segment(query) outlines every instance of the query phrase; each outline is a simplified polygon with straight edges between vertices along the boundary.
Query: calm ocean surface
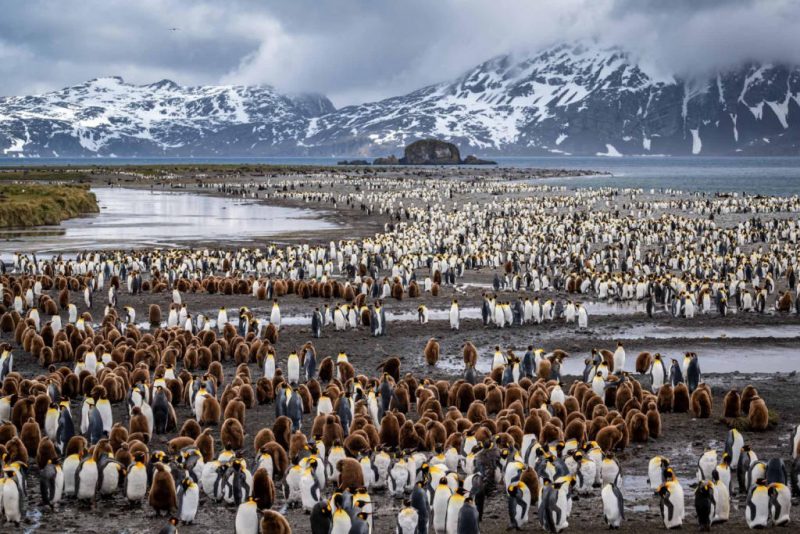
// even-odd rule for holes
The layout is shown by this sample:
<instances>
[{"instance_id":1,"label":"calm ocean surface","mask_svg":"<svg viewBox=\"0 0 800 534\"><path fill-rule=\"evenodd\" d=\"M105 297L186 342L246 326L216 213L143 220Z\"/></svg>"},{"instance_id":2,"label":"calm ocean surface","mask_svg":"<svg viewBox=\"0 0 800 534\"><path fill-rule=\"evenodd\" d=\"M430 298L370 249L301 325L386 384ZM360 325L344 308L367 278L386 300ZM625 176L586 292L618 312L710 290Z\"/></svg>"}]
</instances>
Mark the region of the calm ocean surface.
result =
<instances>
[{"instance_id":1,"label":"calm ocean surface","mask_svg":"<svg viewBox=\"0 0 800 534\"><path fill-rule=\"evenodd\" d=\"M603 186L656 188L662 187L705 192L730 191L779 195L800 194L800 157L624 157L618 158L569 156L565 157L518 157L496 158L501 167L532 168L568 168L597 170L612 173L610 177L572 178L554 180L550 182L576 187ZM333 165L344 157L330 158L129 158L48 158L26 159L0 158L0 166L39 165L66 165L79 166L96 165L201 164L250 164Z\"/></svg>"}]
</instances>

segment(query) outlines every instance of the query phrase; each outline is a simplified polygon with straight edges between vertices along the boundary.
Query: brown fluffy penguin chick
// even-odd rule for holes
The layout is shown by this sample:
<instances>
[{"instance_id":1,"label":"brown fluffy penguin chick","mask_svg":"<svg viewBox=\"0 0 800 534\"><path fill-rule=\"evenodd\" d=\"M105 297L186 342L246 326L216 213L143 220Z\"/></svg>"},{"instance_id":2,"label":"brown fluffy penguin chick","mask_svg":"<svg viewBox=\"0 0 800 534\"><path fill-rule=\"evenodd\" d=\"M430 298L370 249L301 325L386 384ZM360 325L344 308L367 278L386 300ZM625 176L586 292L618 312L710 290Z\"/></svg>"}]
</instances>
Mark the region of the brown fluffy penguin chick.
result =
<instances>
[{"instance_id":1,"label":"brown fluffy penguin chick","mask_svg":"<svg viewBox=\"0 0 800 534\"><path fill-rule=\"evenodd\" d=\"M36 452L36 461L39 468L42 469L47 465L48 461L54 461L59 458L54 445L55 444L46 436L40 440L38 448Z\"/></svg>"},{"instance_id":2,"label":"brown fluffy penguin chick","mask_svg":"<svg viewBox=\"0 0 800 534\"><path fill-rule=\"evenodd\" d=\"M196 439L201 434L202 430L199 424L196 420L192 419L187 419L182 426L180 432L180 436L191 437L189 438Z\"/></svg>"},{"instance_id":3,"label":"brown fluffy penguin chick","mask_svg":"<svg viewBox=\"0 0 800 534\"><path fill-rule=\"evenodd\" d=\"M650 438L656 438L660 437L661 433L661 416L658 410L655 405L651 402L648 410L646 415L649 434Z\"/></svg>"},{"instance_id":4,"label":"brown fluffy penguin chick","mask_svg":"<svg viewBox=\"0 0 800 534\"><path fill-rule=\"evenodd\" d=\"M364 486L363 472L360 463L355 458L344 458L339 460L336 467L339 474L338 489L343 490L348 489L352 492L359 488Z\"/></svg>"},{"instance_id":5,"label":"brown fluffy penguin chick","mask_svg":"<svg viewBox=\"0 0 800 534\"><path fill-rule=\"evenodd\" d=\"M26 450L33 454L37 452L39 447L39 443L41 439L41 433L39 425L33 417L30 417L23 425L20 434L20 438L25 446Z\"/></svg>"},{"instance_id":6,"label":"brown fluffy penguin chick","mask_svg":"<svg viewBox=\"0 0 800 534\"><path fill-rule=\"evenodd\" d=\"M260 450L261 453L269 454L272 459L274 468L274 473L285 473L289 466L289 462L288 455L285 449L276 442L275 441L264 444Z\"/></svg>"},{"instance_id":7,"label":"brown fluffy penguin chick","mask_svg":"<svg viewBox=\"0 0 800 534\"><path fill-rule=\"evenodd\" d=\"M380 431L380 442L384 447L395 448L399 445L400 429L400 425L397 416L391 412L387 412L381 420Z\"/></svg>"},{"instance_id":8,"label":"brown fluffy penguin chick","mask_svg":"<svg viewBox=\"0 0 800 534\"><path fill-rule=\"evenodd\" d=\"M630 441L634 443L647 443L649 436L648 417L640 411L636 411L632 413L630 420L629 429Z\"/></svg>"},{"instance_id":9,"label":"brown fluffy penguin chick","mask_svg":"<svg viewBox=\"0 0 800 534\"><path fill-rule=\"evenodd\" d=\"M115 423L111 430L109 437L109 440L112 446L112 448L115 452L120 448L122 444L128 441L129 434L127 429L120 423Z\"/></svg>"},{"instance_id":10,"label":"brown fluffy penguin chick","mask_svg":"<svg viewBox=\"0 0 800 534\"><path fill-rule=\"evenodd\" d=\"M461 413L466 413L475 400L474 390L473 386L467 383L463 383L459 385L456 394L456 400L455 405Z\"/></svg>"},{"instance_id":11,"label":"brown fluffy penguin chick","mask_svg":"<svg viewBox=\"0 0 800 534\"><path fill-rule=\"evenodd\" d=\"M163 511L169 514L174 513L177 509L177 496L174 481L170 472L163 463L156 463L149 495L148 502L157 514Z\"/></svg>"},{"instance_id":12,"label":"brown fluffy penguin chick","mask_svg":"<svg viewBox=\"0 0 800 534\"><path fill-rule=\"evenodd\" d=\"M168 449L169 453L173 455L177 453L185 447L194 445L194 440L190 437L183 436L179 436L172 439L168 442Z\"/></svg>"},{"instance_id":13,"label":"brown fluffy penguin chick","mask_svg":"<svg viewBox=\"0 0 800 534\"><path fill-rule=\"evenodd\" d=\"M600 448L604 453L612 452L617 446L617 445L623 438L622 432L615 426L609 425L599 431L596 436L595 440Z\"/></svg>"},{"instance_id":14,"label":"brown fluffy penguin chick","mask_svg":"<svg viewBox=\"0 0 800 534\"><path fill-rule=\"evenodd\" d=\"M584 421L580 419L576 418L571 421L566 427L564 434L565 440L568 441L571 439L576 439L578 443L582 443L585 439L586 435L586 426Z\"/></svg>"},{"instance_id":15,"label":"brown fluffy penguin chick","mask_svg":"<svg viewBox=\"0 0 800 534\"><path fill-rule=\"evenodd\" d=\"M361 453L368 453L371 449L369 438L363 430L359 430L351 433L344 441L343 445L347 452L352 456L356 456Z\"/></svg>"},{"instance_id":16,"label":"brown fluffy penguin chick","mask_svg":"<svg viewBox=\"0 0 800 534\"><path fill-rule=\"evenodd\" d=\"M221 413L221 407L218 400L209 394L202 403L202 412L199 423L204 426L211 425L215 425L219 424Z\"/></svg>"},{"instance_id":17,"label":"brown fluffy penguin chick","mask_svg":"<svg viewBox=\"0 0 800 534\"><path fill-rule=\"evenodd\" d=\"M537 506L538 502L540 483L539 478L534 469L529 466L523 470L519 480L524 483L530 490L531 494L531 506Z\"/></svg>"},{"instance_id":18,"label":"brown fluffy penguin chick","mask_svg":"<svg viewBox=\"0 0 800 534\"><path fill-rule=\"evenodd\" d=\"M206 428L195 440L195 445L201 453L205 462L211 461L215 459L215 454L214 439L210 429Z\"/></svg>"},{"instance_id":19,"label":"brown fluffy penguin chick","mask_svg":"<svg viewBox=\"0 0 800 534\"><path fill-rule=\"evenodd\" d=\"M131 418L129 424L129 428L130 434L139 433L149 436L149 424L146 416L141 411L141 407L135 406L131 413Z\"/></svg>"},{"instance_id":20,"label":"brown fluffy penguin chick","mask_svg":"<svg viewBox=\"0 0 800 534\"><path fill-rule=\"evenodd\" d=\"M468 341L464 344L462 353L464 362L468 368L471 367L475 367L477 363L478 354L477 349L471 341Z\"/></svg>"},{"instance_id":21,"label":"brown fluffy penguin chick","mask_svg":"<svg viewBox=\"0 0 800 534\"><path fill-rule=\"evenodd\" d=\"M151 304L149 307L148 318L149 316L149 323L153 326L159 327L161 323L162 319L162 312L160 306L156 304Z\"/></svg>"},{"instance_id":22,"label":"brown fluffy penguin chick","mask_svg":"<svg viewBox=\"0 0 800 534\"><path fill-rule=\"evenodd\" d=\"M673 387L669 384L664 384L659 388L658 393L658 410L661 412L671 412L673 407L674 399L674 394Z\"/></svg>"},{"instance_id":23,"label":"brown fluffy penguin chick","mask_svg":"<svg viewBox=\"0 0 800 534\"><path fill-rule=\"evenodd\" d=\"M563 441L563 433L560 427L556 425L551 422L547 422L543 427L539 439L539 443L550 443L556 441Z\"/></svg>"},{"instance_id":24,"label":"brown fluffy penguin chick","mask_svg":"<svg viewBox=\"0 0 800 534\"><path fill-rule=\"evenodd\" d=\"M596 416L591 420L587 429L587 436L588 440L592 441L596 441L597 434L608 425L608 421L602 416Z\"/></svg>"},{"instance_id":25,"label":"brown fluffy penguin chick","mask_svg":"<svg viewBox=\"0 0 800 534\"><path fill-rule=\"evenodd\" d=\"M635 371L640 374L644 374L648 372L652 362L652 355L648 352L640 352L637 357L635 363Z\"/></svg>"},{"instance_id":26,"label":"brown fluffy penguin chick","mask_svg":"<svg viewBox=\"0 0 800 534\"><path fill-rule=\"evenodd\" d=\"M549 380L551 374L552 368L552 364L550 360L544 357L540 362L538 368L536 372L537 377L544 380Z\"/></svg>"},{"instance_id":27,"label":"brown fluffy penguin chick","mask_svg":"<svg viewBox=\"0 0 800 534\"><path fill-rule=\"evenodd\" d=\"M711 396L707 390L702 388L698 388L691 394L691 411L696 418L708 418L711 416L712 404Z\"/></svg>"},{"instance_id":28,"label":"brown fluffy penguin chick","mask_svg":"<svg viewBox=\"0 0 800 534\"><path fill-rule=\"evenodd\" d=\"M443 424L437 421L430 421L426 426L426 432L425 443L427 450L432 451L442 447L447 439L447 431Z\"/></svg>"},{"instance_id":29,"label":"brown fluffy penguin chick","mask_svg":"<svg viewBox=\"0 0 800 534\"><path fill-rule=\"evenodd\" d=\"M229 448L233 450L239 450L243 447L244 441L244 430L240 422L234 418L230 418L225 420L221 428L220 436L223 447Z\"/></svg>"},{"instance_id":30,"label":"brown fluffy penguin chick","mask_svg":"<svg viewBox=\"0 0 800 534\"><path fill-rule=\"evenodd\" d=\"M276 442L288 452L292 425L291 419L285 416L279 416L273 424L272 431Z\"/></svg>"},{"instance_id":31,"label":"brown fluffy penguin chick","mask_svg":"<svg viewBox=\"0 0 800 534\"><path fill-rule=\"evenodd\" d=\"M132 462L132 458L129 446L127 442L121 444L119 448L115 451L114 455L114 459L119 462L122 466L127 468Z\"/></svg>"},{"instance_id":32,"label":"brown fluffy penguin chick","mask_svg":"<svg viewBox=\"0 0 800 534\"><path fill-rule=\"evenodd\" d=\"M440 353L440 346L438 341L431 337L426 344L423 351L425 360L428 365L435 365L438 361Z\"/></svg>"},{"instance_id":33,"label":"brown fluffy penguin chick","mask_svg":"<svg viewBox=\"0 0 800 534\"><path fill-rule=\"evenodd\" d=\"M290 461L294 462L299 461L298 456L301 452L305 450L308 445L308 438L301 431L297 431L292 433L290 439L290 447L288 452Z\"/></svg>"},{"instance_id":34,"label":"brown fluffy penguin chick","mask_svg":"<svg viewBox=\"0 0 800 534\"><path fill-rule=\"evenodd\" d=\"M688 388L684 383L677 384L673 391L673 400L672 411L676 413L684 413L689 411L690 405L690 398Z\"/></svg>"},{"instance_id":35,"label":"brown fluffy penguin chick","mask_svg":"<svg viewBox=\"0 0 800 534\"><path fill-rule=\"evenodd\" d=\"M741 399L741 412L749 414L749 409L752 399L758 396L758 392L756 388L752 385L748 385L742 390Z\"/></svg>"},{"instance_id":36,"label":"brown fluffy penguin chick","mask_svg":"<svg viewBox=\"0 0 800 534\"><path fill-rule=\"evenodd\" d=\"M748 414L748 426L750 431L764 431L768 429L769 425L769 412L765 401L760 397L757 396L751 399Z\"/></svg>"},{"instance_id":37,"label":"brown fluffy penguin chick","mask_svg":"<svg viewBox=\"0 0 800 534\"><path fill-rule=\"evenodd\" d=\"M5 443L6 453L4 459L7 465L14 462L21 462L25 464L29 464L29 454L27 449L22 441L19 437L14 437Z\"/></svg>"},{"instance_id":38,"label":"brown fluffy penguin chick","mask_svg":"<svg viewBox=\"0 0 800 534\"><path fill-rule=\"evenodd\" d=\"M327 450L329 450L332 445L337 442L341 443L344 439L344 433L340 423L339 422L337 417L332 415L327 415L322 428L322 438Z\"/></svg>"},{"instance_id":39,"label":"brown fluffy penguin chick","mask_svg":"<svg viewBox=\"0 0 800 534\"><path fill-rule=\"evenodd\" d=\"M333 359L329 357L324 357L319 365L318 375L320 382L326 384L330 382L333 378L334 374L334 363Z\"/></svg>"},{"instance_id":40,"label":"brown fluffy penguin chick","mask_svg":"<svg viewBox=\"0 0 800 534\"><path fill-rule=\"evenodd\" d=\"M723 419L730 420L740 417L741 413L741 397L737 389L731 389L726 394L723 401Z\"/></svg>"},{"instance_id":41,"label":"brown fluffy penguin chick","mask_svg":"<svg viewBox=\"0 0 800 534\"><path fill-rule=\"evenodd\" d=\"M632 388L627 383L619 387L615 398L613 404L605 403L607 406L614 407L618 410L623 411L628 402L634 398L634 393Z\"/></svg>"},{"instance_id":42,"label":"brown fluffy penguin chick","mask_svg":"<svg viewBox=\"0 0 800 534\"><path fill-rule=\"evenodd\" d=\"M273 434L271 429L267 428L261 428L257 433L254 439L254 443L253 450L257 452L260 451L261 447L267 443L275 440L274 434Z\"/></svg>"},{"instance_id":43,"label":"brown fluffy penguin chick","mask_svg":"<svg viewBox=\"0 0 800 534\"><path fill-rule=\"evenodd\" d=\"M411 420L406 420L400 428L399 443L400 450L410 450L419 448L421 446L421 442L419 436L416 431L414 424Z\"/></svg>"},{"instance_id":44,"label":"brown fluffy penguin chick","mask_svg":"<svg viewBox=\"0 0 800 534\"><path fill-rule=\"evenodd\" d=\"M391 357L386 360L379 365L377 369L390 375L396 382L400 382L400 370L401 362L399 358L395 357Z\"/></svg>"},{"instance_id":45,"label":"brown fluffy penguin chick","mask_svg":"<svg viewBox=\"0 0 800 534\"><path fill-rule=\"evenodd\" d=\"M484 403L487 414L495 414L503 409L503 390L498 386L494 384L489 386Z\"/></svg>"},{"instance_id":46,"label":"brown fluffy penguin chick","mask_svg":"<svg viewBox=\"0 0 800 534\"><path fill-rule=\"evenodd\" d=\"M253 486L252 495L257 504L258 508L262 510L270 509L275 501L275 490L273 482L265 468L261 467L253 475Z\"/></svg>"},{"instance_id":47,"label":"brown fluffy penguin chick","mask_svg":"<svg viewBox=\"0 0 800 534\"><path fill-rule=\"evenodd\" d=\"M269 534L292 534L292 530L286 518L278 512L271 510L264 510L260 523L260 533Z\"/></svg>"},{"instance_id":48,"label":"brown fluffy penguin chick","mask_svg":"<svg viewBox=\"0 0 800 534\"><path fill-rule=\"evenodd\" d=\"M234 418L238 420L243 427L245 424L245 412L246 408L245 403L238 399L234 399L229 401L225 409L224 418L226 420L230 418Z\"/></svg>"},{"instance_id":49,"label":"brown fluffy penguin chick","mask_svg":"<svg viewBox=\"0 0 800 534\"><path fill-rule=\"evenodd\" d=\"M256 396L258 404L262 405L267 404L274 400L274 391L273 387L272 382L263 377L257 381L256 386Z\"/></svg>"},{"instance_id":50,"label":"brown fluffy penguin chick","mask_svg":"<svg viewBox=\"0 0 800 534\"><path fill-rule=\"evenodd\" d=\"M410 405L410 396L408 388L405 383L401 383L395 389L390 404L390 409L394 409L401 413L407 413Z\"/></svg>"},{"instance_id":51,"label":"brown fluffy penguin chick","mask_svg":"<svg viewBox=\"0 0 800 534\"><path fill-rule=\"evenodd\" d=\"M71 437L67 444L65 453L64 454L64 458L74 454L78 454L82 456L86 451L88 444L87 440L83 436L78 435Z\"/></svg>"}]
</instances>

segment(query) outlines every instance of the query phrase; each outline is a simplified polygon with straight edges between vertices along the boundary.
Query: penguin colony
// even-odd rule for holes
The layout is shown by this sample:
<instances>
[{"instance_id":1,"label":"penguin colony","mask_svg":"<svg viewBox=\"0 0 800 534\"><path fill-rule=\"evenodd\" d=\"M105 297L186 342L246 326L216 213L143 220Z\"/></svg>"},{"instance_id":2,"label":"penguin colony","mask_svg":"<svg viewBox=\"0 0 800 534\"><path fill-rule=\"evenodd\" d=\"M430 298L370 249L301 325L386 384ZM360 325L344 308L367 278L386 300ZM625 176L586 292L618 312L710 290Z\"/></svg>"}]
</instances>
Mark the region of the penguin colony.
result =
<instances>
[{"instance_id":1,"label":"penguin colony","mask_svg":"<svg viewBox=\"0 0 800 534\"><path fill-rule=\"evenodd\" d=\"M623 346L591 351L582 377L566 382L560 367L568 352L529 347L521 357L509 349L481 355L471 342L463 346L464 375L454 380L432 380L409 371L411 359L436 368L441 354L440 341L432 337L419 352L386 358L376 374L348 356L349 347L318 357L313 339L359 328L376 337L391 335L385 312L389 303L446 293L446 321L453 332L464 328L457 282L476 269L492 272L491 290L480 295L480 317L485 328L531 327L556 320L587 330L590 320L584 302L593 299L645 302L650 317L797 311L797 224L790 219L769 218L767 213L797 211L797 199L719 197L703 199L684 194L662 201L636 200L643 192L630 189L624 211L586 211L586 206L609 205L617 193L604 189L571 193L555 188L488 181L468 184L471 189L500 195L489 202L465 202L451 212L446 201L467 191L462 183L434 189L411 180L401 199L378 180L355 193L295 192L293 184L274 196L351 205L387 218L384 233L359 241L259 249L89 253L70 259L15 255L9 269L3 264L1 329L8 343L0 347L0 452L2 456L2 515L8 523L23 523L34 484L44 506L54 509L73 501L95 504L111 497L162 515L165 533L190 525L201 508L232 507L235 532L372 532L378 497L395 501L397 532L479 533L487 502L503 501L509 527L559 532L569 528L572 514L593 496L603 504L595 512L612 530L625 524L625 476L618 458L633 444L649 444L663 435L661 415L672 411L703 420L712 417L714 395L700 374L700 356L689 351L681 362L645 352L628 361ZM798 481L796 461L787 469L781 458L759 460L744 434L769 430L772 419L764 399L751 387L724 394L722 423L728 425L724 451L708 450L698 459L696 480L680 481L668 457L655 456L646 475L666 529L694 520L703 529L738 516L751 528L787 524ZM307 341L285 355L274 349L286 323L279 303L289 298L314 299ZM197 293L230 297L232 307L194 314L186 303ZM172 303L137 310L119 301L140 294L168 295ZM246 434L246 421L256 409L274 411L273 423ZM724 213L759 214L729 227L718 226L709 216ZM298 507L310 515L308 523L290 525L283 512ZM22 376L20 360L41 366L38 376ZM419 325L429 324L431 309L415 305ZM99 323L90 315L96 300L106 305ZM542 209L531 213L526 195L536 193ZM491 358L490 373L478 373L478 358ZM269 303L261 319L247 307ZM797 459L799 437L793 432L791 456Z\"/></svg>"}]
</instances>

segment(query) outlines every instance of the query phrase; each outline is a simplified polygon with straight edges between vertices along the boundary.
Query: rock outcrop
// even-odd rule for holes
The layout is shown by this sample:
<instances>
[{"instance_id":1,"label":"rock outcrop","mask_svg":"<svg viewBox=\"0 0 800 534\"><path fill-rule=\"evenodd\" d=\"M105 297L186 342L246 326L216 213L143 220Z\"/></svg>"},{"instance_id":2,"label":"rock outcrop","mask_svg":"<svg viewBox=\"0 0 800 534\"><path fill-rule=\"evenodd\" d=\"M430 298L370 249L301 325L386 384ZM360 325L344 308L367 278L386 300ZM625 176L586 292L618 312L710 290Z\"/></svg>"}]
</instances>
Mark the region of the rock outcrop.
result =
<instances>
[{"instance_id":1,"label":"rock outcrop","mask_svg":"<svg viewBox=\"0 0 800 534\"><path fill-rule=\"evenodd\" d=\"M461 159L459 149L455 144L436 139L426 139L417 141L405 147L404 152L404 157L400 159L400 163L404 165L456 165L461 163Z\"/></svg>"}]
</instances>

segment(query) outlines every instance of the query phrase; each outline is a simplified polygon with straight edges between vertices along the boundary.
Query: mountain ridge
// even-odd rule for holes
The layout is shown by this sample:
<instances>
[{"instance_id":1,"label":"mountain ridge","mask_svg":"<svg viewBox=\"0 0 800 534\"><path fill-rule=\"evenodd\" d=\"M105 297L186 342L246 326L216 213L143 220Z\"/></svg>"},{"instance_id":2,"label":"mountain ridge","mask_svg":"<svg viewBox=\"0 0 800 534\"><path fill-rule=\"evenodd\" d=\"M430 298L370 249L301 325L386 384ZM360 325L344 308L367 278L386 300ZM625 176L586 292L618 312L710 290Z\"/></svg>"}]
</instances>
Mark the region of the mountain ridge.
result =
<instances>
[{"instance_id":1,"label":"mountain ridge","mask_svg":"<svg viewBox=\"0 0 800 534\"><path fill-rule=\"evenodd\" d=\"M120 77L104 77L40 95L0 98L0 156L303 156L340 155L365 157L397 153L413 141L432 137L455 143L463 152L484 155L673 155L800 154L800 68L782 65L741 65L701 80L683 80L644 67L621 48L582 43L555 45L536 54L498 56L482 62L459 77L379 101L336 108L324 95L311 93L295 95L282 94L269 85L181 86L168 79L145 85L126 84Z\"/></svg>"}]
</instances>

